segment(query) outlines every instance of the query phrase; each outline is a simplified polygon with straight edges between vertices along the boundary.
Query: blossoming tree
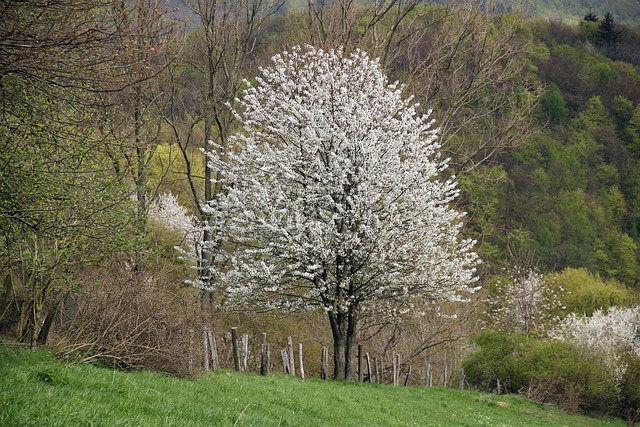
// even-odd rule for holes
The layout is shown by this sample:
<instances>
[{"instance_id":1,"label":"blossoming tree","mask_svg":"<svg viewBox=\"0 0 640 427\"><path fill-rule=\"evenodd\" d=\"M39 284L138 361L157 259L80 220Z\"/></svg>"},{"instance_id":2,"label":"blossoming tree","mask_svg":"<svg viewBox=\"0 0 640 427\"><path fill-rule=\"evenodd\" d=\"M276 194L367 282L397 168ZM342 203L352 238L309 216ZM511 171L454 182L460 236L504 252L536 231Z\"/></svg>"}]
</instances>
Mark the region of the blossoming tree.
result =
<instances>
[{"instance_id":1,"label":"blossoming tree","mask_svg":"<svg viewBox=\"0 0 640 427\"><path fill-rule=\"evenodd\" d=\"M474 291L476 255L473 249L474 241L460 237L463 214L449 206L458 193L454 179L441 178L448 162L440 157L437 130L427 115L419 115L410 98L403 99L398 83L390 84L376 61L360 50L346 56L341 50L322 51L306 45L275 56L272 68L262 69L256 84L247 83L237 116L244 130L232 138L229 151L214 147L209 154L211 165L222 172L224 190L209 204L218 221L217 236L227 242L218 257L225 257L228 268L215 273L230 297L253 308L285 310L323 309L329 318L334 344L334 378L343 379L353 376L351 364L359 319L365 316L387 316L394 319L409 311L420 312L434 300L459 300L463 294Z\"/></svg>"}]
</instances>

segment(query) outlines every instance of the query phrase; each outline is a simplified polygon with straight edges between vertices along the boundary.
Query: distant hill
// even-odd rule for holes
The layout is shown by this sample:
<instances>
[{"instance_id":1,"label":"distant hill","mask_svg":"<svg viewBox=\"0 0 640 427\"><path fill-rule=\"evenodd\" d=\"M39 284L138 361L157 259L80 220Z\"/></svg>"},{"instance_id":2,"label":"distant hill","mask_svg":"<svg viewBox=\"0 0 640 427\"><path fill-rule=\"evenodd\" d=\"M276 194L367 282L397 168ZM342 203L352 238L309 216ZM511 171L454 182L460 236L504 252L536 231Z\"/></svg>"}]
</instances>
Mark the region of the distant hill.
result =
<instances>
[{"instance_id":1,"label":"distant hill","mask_svg":"<svg viewBox=\"0 0 640 427\"><path fill-rule=\"evenodd\" d=\"M613 14L617 22L626 24L632 27L640 27L640 0L479 0L483 2L497 4L496 10L500 11L511 10L520 11L524 10L527 15L534 17L543 17L566 22L576 22L584 17L591 7L593 13L602 18L608 11ZM305 7L307 0L287 0L285 10L295 10ZM373 0L361 0L362 5L369 3ZM444 3L444 0L436 0L435 3Z\"/></svg>"},{"instance_id":2,"label":"distant hill","mask_svg":"<svg viewBox=\"0 0 640 427\"><path fill-rule=\"evenodd\" d=\"M472 0L496 5L495 10L500 11L523 11L531 17L543 17L569 23L576 22L584 17L591 6L593 13L602 18L606 12L611 12L618 23L624 23L632 27L640 27L640 0ZM195 13L186 6L184 0L167 0L169 10L173 10L179 16L183 16L190 20L195 20ZM284 13L305 8L308 0L286 0L278 13ZM374 0L358 0L362 4L369 4ZM445 3L447 0L435 0L435 3Z\"/></svg>"},{"instance_id":3,"label":"distant hill","mask_svg":"<svg viewBox=\"0 0 640 427\"><path fill-rule=\"evenodd\" d=\"M535 17L544 17L560 21L568 22L577 21L583 18L590 8L599 17L603 17L607 12L611 12L614 16L617 22L626 24L632 27L636 27L640 26L640 0L508 0L510 1L503 0L496 2L514 10L525 10L528 15Z\"/></svg>"}]
</instances>

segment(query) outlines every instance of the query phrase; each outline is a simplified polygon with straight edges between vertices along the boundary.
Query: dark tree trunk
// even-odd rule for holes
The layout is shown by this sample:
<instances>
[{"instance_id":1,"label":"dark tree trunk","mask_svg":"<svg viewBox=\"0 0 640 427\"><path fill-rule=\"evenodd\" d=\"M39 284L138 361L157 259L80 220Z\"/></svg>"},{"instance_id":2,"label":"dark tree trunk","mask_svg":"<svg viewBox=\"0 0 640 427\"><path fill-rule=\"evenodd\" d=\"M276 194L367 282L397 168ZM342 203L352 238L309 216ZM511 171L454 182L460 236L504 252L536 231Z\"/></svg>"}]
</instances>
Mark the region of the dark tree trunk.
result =
<instances>
[{"instance_id":1,"label":"dark tree trunk","mask_svg":"<svg viewBox=\"0 0 640 427\"><path fill-rule=\"evenodd\" d=\"M354 353L355 345L355 335L357 323L357 318L353 310L348 313L341 313L329 312L329 316L334 344L334 371L333 378L339 380L344 380L351 379L353 375L352 362L352 357Z\"/></svg>"},{"instance_id":2,"label":"dark tree trunk","mask_svg":"<svg viewBox=\"0 0 640 427\"><path fill-rule=\"evenodd\" d=\"M47 312L42 326L38 334L36 342L40 346L46 345L48 337L56 315L58 314L58 309L61 299L56 298L52 304Z\"/></svg>"}]
</instances>

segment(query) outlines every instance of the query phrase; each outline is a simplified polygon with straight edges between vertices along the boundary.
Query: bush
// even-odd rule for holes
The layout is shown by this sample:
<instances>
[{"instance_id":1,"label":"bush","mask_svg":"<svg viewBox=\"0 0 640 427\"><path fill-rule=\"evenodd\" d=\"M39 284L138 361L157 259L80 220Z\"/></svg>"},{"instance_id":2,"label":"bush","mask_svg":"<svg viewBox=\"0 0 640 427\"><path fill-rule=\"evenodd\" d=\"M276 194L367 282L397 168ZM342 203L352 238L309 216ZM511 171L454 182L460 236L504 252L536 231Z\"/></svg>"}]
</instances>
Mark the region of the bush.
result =
<instances>
[{"instance_id":1,"label":"bush","mask_svg":"<svg viewBox=\"0 0 640 427\"><path fill-rule=\"evenodd\" d=\"M567 268L561 272L552 275L547 278L549 285L557 289L562 289L566 292L557 292L564 308L558 315L565 316L570 313L584 314L588 316L597 310L606 310L613 306L624 306L634 301L634 297L630 291L614 279L604 280L598 275L593 275L583 268Z\"/></svg>"},{"instance_id":2,"label":"bush","mask_svg":"<svg viewBox=\"0 0 640 427\"><path fill-rule=\"evenodd\" d=\"M640 421L640 356L629 353L622 359L626 365L626 369L621 381L620 388L620 411L627 421L628 425L633 425L635 422Z\"/></svg>"},{"instance_id":3,"label":"bush","mask_svg":"<svg viewBox=\"0 0 640 427\"><path fill-rule=\"evenodd\" d=\"M466 380L473 386L486 392L509 393L515 393L527 385L526 367L518 363L516 356L526 344L527 337L521 334L508 334L504 332L486 331L476 340L478 351L470 355L463 363Z\"/></svg>"},{"instance_id":4,"label":"bush","mask_svg":"<svg viewBox=\"0 0 640 427\"><path fill-rule=\"evenodd\" d=\"M510 393L521 393L537 403L555 405L571 412L580 411L599 413L606 413L616 402L615 384L613 378L608 374L604 362L582 347L558 340L541 340L522 334L508 334L500 332L489 331L483 333L477 340L478 351L469 356L463 363L467 380L471 386L487 391Z\"/></svg>"},{"instance_id":5,"label":"bush","mask_svg":"<svg viewBox=\"0 0 640 427\"><path fill-rule=\"evenodd\" d=\"M128 270L118 270L113 266L104 270L93 271L84 281L89 283L92 277L94 283L84 286L81 292L70 294L64 304L62 322L57 326L52 340L59 349L62 357L129 370L146 369L179 376L191 374L194 354L199 351L193 347L194 329L199 332L195 293L190 289L181 289L172 282L170 272L157 269L153 272L138 273Z\"/></svg>"}]
</instances>

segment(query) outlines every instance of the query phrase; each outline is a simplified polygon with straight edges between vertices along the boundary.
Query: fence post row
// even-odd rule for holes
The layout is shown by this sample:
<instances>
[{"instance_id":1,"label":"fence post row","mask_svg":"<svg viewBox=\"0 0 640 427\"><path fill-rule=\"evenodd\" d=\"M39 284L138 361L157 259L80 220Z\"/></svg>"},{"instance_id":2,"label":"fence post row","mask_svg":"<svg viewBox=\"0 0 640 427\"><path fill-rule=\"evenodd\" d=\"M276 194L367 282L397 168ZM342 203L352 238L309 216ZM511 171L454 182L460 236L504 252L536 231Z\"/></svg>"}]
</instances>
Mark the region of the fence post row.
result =
<instances>
[{"instance_id":1,"label":"fence post row","mask_svg":"<svg viewBox=\"0 0 640 427\"><path fill-rule=\"evenodd\" d=\"M372 356L363 350L363 344L358 344L358 372L357 381L384 384L385 380L385 364L384 357ZM233 358L235 371L248 371L249 353L249 334L243 334L239 342L236 327L232 327L231 330ZM204 330L203 343L205 347L205 369L220 369L215 338L210 330ZM458 383L454 385L453 368L448 364L446 348L442 360L442 379L437 378L437 385L456 387L460 390L464 390L465 374L461 368ZM292 337L288 335L286 347L280 351L285 375L295 375L295 356ZM267 341L267 334L262 332L262 340L260 356L260 375L269 376L271 368L271 360L270 345ZM434 385L434 369L429 356L425 356L422 360L419 385L431 387ZM397 387L402 382L401 358L400 354L394 352L392 356L392 367L390 383ZM320 373L320 378L326 380L329 376L329 352L327 346L322 346ZM298 361L300 378L305 379L303 351L303 343L298 343ZM408 386L412 372L412 366L408 364L406 375L403 382L404 386ZM189 354L191 365L192 363L193 355Z\"/></svg>"}]
</instances>

